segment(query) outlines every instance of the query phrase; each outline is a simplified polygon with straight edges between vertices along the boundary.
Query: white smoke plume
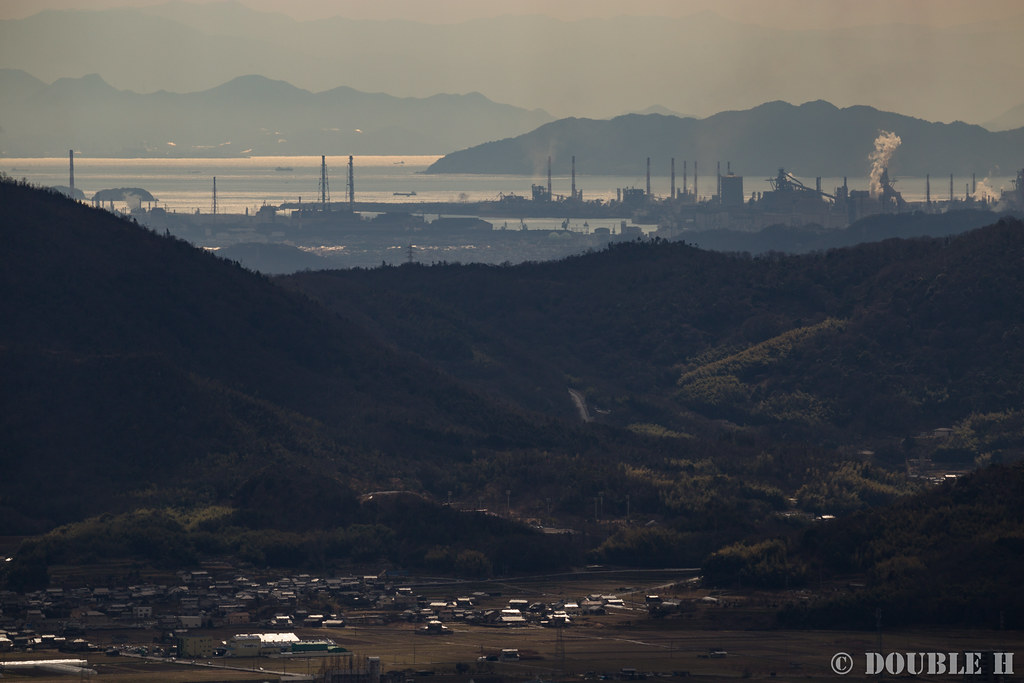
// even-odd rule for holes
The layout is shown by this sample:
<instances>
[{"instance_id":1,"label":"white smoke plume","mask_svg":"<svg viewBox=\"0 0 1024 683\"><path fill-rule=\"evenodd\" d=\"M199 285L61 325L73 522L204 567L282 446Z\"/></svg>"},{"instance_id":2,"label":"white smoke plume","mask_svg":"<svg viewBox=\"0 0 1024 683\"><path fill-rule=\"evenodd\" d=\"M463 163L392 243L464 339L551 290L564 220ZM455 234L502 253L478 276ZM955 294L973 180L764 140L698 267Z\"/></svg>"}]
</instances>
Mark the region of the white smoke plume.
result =
<instances>
[{"instance_id":1,"label":"white smoke plume","mask_svg":"<svg viewBox=\"0 0 1024 683\"><path fill-rule=\"evenodd\" d=\"M141 208L142 202L144 199L141 195L131 192L125 192L121 198L127 203L129 210L137 210Z\"/></svg>"},{"instance_id":2,"label":"white smoke plume","mask_svg":"<svg viewBox=\"0 0 1024 683\"><path fill-rule=\"evenodd\" d=\"M874 143L874 150L868 157L872 164L869 179L869 190L872 197L878 196L882 189L880 179L884 170L888 165L893 153L901 144L901 138L893 132L881 131Z\"/></svg>"},{"instance_id":3,"label":"white smoke plume","mask_svg":"<svg viewBox=\"0 0 1024 683\"><path fill-rule=\"evenodd\" d=\"M974 190L973 198L978 201L998 201L1001 194L991 187L988 183L989 178L984 178L976 183Z\"/></svg>"}]
</instances>

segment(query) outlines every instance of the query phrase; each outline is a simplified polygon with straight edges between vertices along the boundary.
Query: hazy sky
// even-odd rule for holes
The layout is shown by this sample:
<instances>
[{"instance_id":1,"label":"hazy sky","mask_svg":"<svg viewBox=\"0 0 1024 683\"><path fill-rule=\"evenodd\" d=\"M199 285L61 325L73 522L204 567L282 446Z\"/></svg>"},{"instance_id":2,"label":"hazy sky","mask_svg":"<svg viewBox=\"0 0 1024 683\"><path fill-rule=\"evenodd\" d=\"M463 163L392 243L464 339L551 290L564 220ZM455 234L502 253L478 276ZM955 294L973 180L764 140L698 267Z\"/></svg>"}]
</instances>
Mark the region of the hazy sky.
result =
<instances>
[{"instance_id":1,"label":"hazy sky","mask_svg":"<svg viewBox=\"0 0 1024 683\"><path fill-rule=\"evenodd\" d=\"M486 0L237 0L241 4L259 10L283 13L299 20L311 20L334 16L375 19L399 18L434 23L448 23L492 16L538 14L564 19L642 15L680 17L708 9L728 18L777 27L812 28L890 23L918 23L936 26L944 26L975 21L988 21L1024 12L1024 4L1019 0L631 0L513 0L509 2ZM164 4L168 0L0 0L0 19L22 18L46 9L101 9ZM194 2L216 2L220 0L190 0Z\"/></svg>"},{"instance_id":2,"label":"hazy sky","mask_svg":"<svg viewBox=\"0 0 1024 683\"><path fill-rule=\"evenodd\" d=\"M167 5L161 9L97 19L97 14L4 23L9 31L0 42L0 68L21 69L46 82L96 73L115 88L140 92L191 92L212 88L239 76L255 73L318 92L342 86L403 97L479 92L496 101L564 116L606 117L659 105L680 114L704 117L723 110L749 108L774 99L798 104L822 98L842 107L862 104L936 121L989 122L1024 104L1023 60L1024 0L508 0L234 0L234 4L270 15L224 10L197 12L188 5L233 4L228 0L0 0L0 20L24 19L45 10L90 10ZM327 18L404 21L367 25Z\"/></svg>"}]
</instances>

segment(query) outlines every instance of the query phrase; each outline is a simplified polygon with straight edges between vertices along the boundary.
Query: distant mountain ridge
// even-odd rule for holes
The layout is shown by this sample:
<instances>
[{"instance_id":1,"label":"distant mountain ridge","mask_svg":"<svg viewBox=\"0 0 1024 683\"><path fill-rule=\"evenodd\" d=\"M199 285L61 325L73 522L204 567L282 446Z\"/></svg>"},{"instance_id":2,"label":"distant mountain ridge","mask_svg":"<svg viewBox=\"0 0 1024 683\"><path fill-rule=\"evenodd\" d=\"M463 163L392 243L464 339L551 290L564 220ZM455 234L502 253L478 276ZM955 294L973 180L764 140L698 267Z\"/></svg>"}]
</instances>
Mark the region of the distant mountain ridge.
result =
<instances>
[{"instance_id":1,"label":"distant mountain ridge","mask_svg":"<svg viewBox=\"0 0 1024 683\"><path fill-rule=\"evenodd\" d=\"M182 92L205 90L243 74L258 73L316 92L328 89L342 81L359 90L425 97L437 92L482 92L493 100L549 111L560 117L572 115L602 118L659 103L672 110L703 116L777 99L798 102L821 98L840 104L869 104L935 120L984 122L1020 103L1021 81L1019 36L1024 32L1024 14L1007 11L1000 21L939 27L888 23L884 13L870 19L874 25L824 30L781 29L728 20L707 11L678 17L624 16L559 21L545 16L510 16L440 23L404 20L370 21L336 16L315 21L298 21L284 15L257 11L236 2L170 2L146 7L43 12L18 20L0 21L0 66L25 70L49 82L60 77L99 73L118 88L144 92L160 89ZM346 3L336 3L340 15Z\"/></svg>"},{"instance_id":2,"label":"distant mountain ridge","mask_svg":"<svg viewBox=\"0 0 1024 683\"><path fill-rule=\"evenodd\" d=\"M635 175L642 179L647 156L658 174L667 175L671 158L675 157L680 183L684 160L688 162L691 179L695 160L703 177L713 176L719 161L724 174L729 164L737 174L771 175L780 167L803 176L866 176L871 166L868 156L874 150L874 141L883 130L896 133L902 139L889 164L892 174L941 177L948 174L1009 175L1024 164L1024 128L996 133L963 122L936 123L864 106L841 108L820 100L796 106L782 101L769 102L748 110L722 112L705 119L633 114L606 120L568 118L546 124L532 132L512 138L487 143L446 155L427 170L434 173L485 173L540 174L550 155L555 173L568 174L572 156L576 157L577 173ZM714 188L705 181L703 194L713 194Z\"/></svg>"},{"instance_id":3,"label":"distant mountain ridge","mask_svg":"<svg viewBox=\"0 0 1024 683\"><path fill-rule=\"evenodd\" d=\"M1000 131L1011 130L1017 128L1024 127L1024 103L1023 103L1012 108L1000 116L984 124L987 129L994 131Z\"/></svg>"},{"instance_id":4,"label":"distant mountain ridge","mask_svg":"<svg viewBox=\"0 0 1024 683\"><path fill-rule=\"evenodd\" d=\"M164 91L143 94L115 89L98 75L59 79L49 85L20 70L4 69L0 71L0 154L11 156L47 156L64 154L69 147L91 156L197 156L352 154L441 154L452 149L529 131L553 118L546 113L495 103L476 92L463 95L440 94L425 98L400 98L381 93L367 93L343 86L315 94L282 81L254 75L242 76L205 91L181 94Z\"/></svg>"}]
</instances>

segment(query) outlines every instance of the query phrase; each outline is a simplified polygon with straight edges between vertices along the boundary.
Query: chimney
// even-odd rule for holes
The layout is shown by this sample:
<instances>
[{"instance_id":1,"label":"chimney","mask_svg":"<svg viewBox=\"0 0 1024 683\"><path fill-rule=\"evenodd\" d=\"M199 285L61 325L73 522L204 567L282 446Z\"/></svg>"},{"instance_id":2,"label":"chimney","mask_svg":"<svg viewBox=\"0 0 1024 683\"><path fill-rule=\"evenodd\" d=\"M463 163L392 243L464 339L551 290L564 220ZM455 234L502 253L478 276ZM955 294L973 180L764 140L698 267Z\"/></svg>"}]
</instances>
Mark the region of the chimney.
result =
<instances>
[{"instance_id":1,"label":"chimney","mask_svg":"<svg viewBox=\"0 0 1024 683\"><path fill-rule=\"evenodd\" d=\"M348 185L349 195L348 200L349 198L350 211L353 207L354 203L354 163L353 156L349 154L348 163L348 172L349 180Z\"/></svg>"},{"instance_id":2,"label":"chimney","mask_svg":"<svg viewBox=\"0 0 1024 683\"><path fill-rule=\"evenodd\" d=\"M573 155L571 159L571 196L574 201L577 196L576 188L575 173L575 156Z\"/></svg>"},{"instance_id":3,"label":"chimney","mask_svg":"<svg viewBox=\"0 0 1024 683\"><path fill-rule=\"evenodd\" d=\"M75 184L74 175L74 154L72 148L69 152L69 185L72 197L74 197Z\"/></svg>"}]
</instances>

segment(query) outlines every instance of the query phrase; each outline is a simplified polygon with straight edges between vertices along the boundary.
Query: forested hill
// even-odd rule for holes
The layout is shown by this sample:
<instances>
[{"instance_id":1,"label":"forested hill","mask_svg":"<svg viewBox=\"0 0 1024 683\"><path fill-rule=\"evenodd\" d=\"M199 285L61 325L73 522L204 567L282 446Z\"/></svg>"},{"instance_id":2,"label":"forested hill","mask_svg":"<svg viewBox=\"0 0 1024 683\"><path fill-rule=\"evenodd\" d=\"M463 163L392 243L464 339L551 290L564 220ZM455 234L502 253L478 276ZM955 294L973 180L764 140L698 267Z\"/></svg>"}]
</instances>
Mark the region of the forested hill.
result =
<instances>
[{"instance_id":1,"label":"forested hill","mask_svg":"<svg viewBox=\"0 0 1024 683\"><path fill-rule=\"evenodd\" d=\"M887 505L817 524L787 538L759 539L724 547L706 560L703 573L706 583L726 587L809 587L802 600L787 603L779 614L782 624L792 627L832 627L878 629L878 610L885 628L915 625L1002 629L1024 629L1024 595L1019 582L1024 560L1024 463L989 467Z\"/></svg>"},{"instance_id":2,"label":"forested hill","mask_svg":"<svg viewBox=\"0 0 1024 683\"><path fill-rule=\"evenodd\" d=\"M0 240L0 534L21 534L74 522L21 549L5 581L38 582L51 563L81 561L83 554L173 564L213 556L293 566L397 565L478 576L497 571L531 571L592 561L651 566L694 566L715 550L746 539L793 532L812 514L846 514L896 501L921 487L904 473L910 460L961 470L1020 458L1024 447L1024 327L1024 225L1013 219L946 239L894 240L799 256L752 257L709 252L681 243L636 240L557 262L502 266L415 265L265 278L188 244L51 193L3 180L0 195L5 217ZM571 541L531 531L517 520L541 520L582 530ZM418 496L357 499L357 493L410 490ZM502 510L501 519L472 512L480 507ZM943 440L920 435L951 426ZM568 388L584 399L579 412Z\"/></svg>"},{"instance_id":3,"label":"forested hill","mask_svg":"<svg viewBox=\"0 0 1024 683\"><path fill-rule=\"evenodd\" d=\"M1023 224L1010 219L957 237L888 241L800 256L770 255L756 258L707 252L682 243L632 242L558 262L515 266L456 265L297 274L282 281L377 329L381 335L470 382L535 409L570 413L574 408L564 400L567 385L586 393L600 420L616 424L652 423L689 434L706 420L729 420L739 425L815 440L853 441L901 437L963 420L973 414L1016 409L1024 395L1024 285L1019 265L1024 255Z\"/></svg>"},{"instance_id":4,"label":"forested hill","mask_svg":"<svg viewBox=\"0 0 1024 683\"><path fill-rule=\"evenodd\" d=\"M36 528L147 499L156 489L155 503L169 503L179 488L183 502L228 500L245 480L260 468L302 466L343 478L360 489L410 471L400 463L454 457L486 442L492 447L532 439L545 444L545 424L489 403L417 359L383 345L364 330L256 274L174 238L156 235L134 224L43 191L0 182L0 203L6 216L0 238L0 358L3 380L0 431L3 435L0 501L6 526Z\"/></svg>"}]
</instances>

